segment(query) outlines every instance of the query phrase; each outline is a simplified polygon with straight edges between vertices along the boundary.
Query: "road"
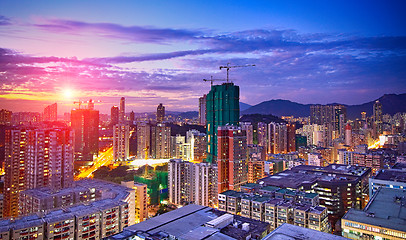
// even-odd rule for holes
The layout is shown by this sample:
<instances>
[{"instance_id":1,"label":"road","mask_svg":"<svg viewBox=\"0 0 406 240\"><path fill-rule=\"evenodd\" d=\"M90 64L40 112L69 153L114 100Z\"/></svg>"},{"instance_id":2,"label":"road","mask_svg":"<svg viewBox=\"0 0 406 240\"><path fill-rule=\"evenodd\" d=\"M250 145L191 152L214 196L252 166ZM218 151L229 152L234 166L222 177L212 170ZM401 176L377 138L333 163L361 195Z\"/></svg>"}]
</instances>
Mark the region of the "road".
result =
<instances>
[{"instance_id":1,"label":"road","mask_svg":"<svg viewBox=\"0 0 406 240\"><path fill-rule=\"evenodd\" d=\"M106 166L112 163L113 161L113 147L111 147L104 152L103 152L94 160L94 164L90 167L84 170L79 174L76 177L75 175L75 180L78 180L84 178L90 177L92 173L98 169L103 166Z\"/></svg>"}]
</instances>

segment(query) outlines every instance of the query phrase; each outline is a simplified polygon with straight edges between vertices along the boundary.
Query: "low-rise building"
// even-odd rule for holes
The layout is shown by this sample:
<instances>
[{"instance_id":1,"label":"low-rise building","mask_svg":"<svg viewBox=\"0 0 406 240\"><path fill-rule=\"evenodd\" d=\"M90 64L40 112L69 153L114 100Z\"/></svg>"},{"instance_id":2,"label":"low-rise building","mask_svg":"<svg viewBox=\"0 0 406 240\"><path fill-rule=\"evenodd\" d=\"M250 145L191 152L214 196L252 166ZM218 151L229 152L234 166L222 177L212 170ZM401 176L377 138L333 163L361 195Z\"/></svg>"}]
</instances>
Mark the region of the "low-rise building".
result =
<instances>
[{"instance_id":1,"label":"low-rise building","mask_svg":"<svg viewBox=\"0 0 406 240\"><path fill-rule=\"evenodd\" d=\"M252 219L269 223L271 231L272 230L285 223L293 224L304 227L326 232L331 232L331 228L328 219L327 208L318 206L318 195L313 193L302 193L286 189L267 189L270 195L263 195L252 193L246 193L229 190L219 194L219 210L225 211L232 214L237 214ZM312 201L308 199L313 198Z\"/></svg>"},{"instance_id":2,"label":"low-rise building","mask_svg":"<svg viewBox=\"0 0 406 240\"><path fill-rule=\"evenodd\" d=\"M270 240L293 239L319 239L340 240L345 240L346 238L339 236L331 234L297 226L290 224L284 223L261 240Z\"/></svg>"},{"instance_id":3,"label":"low-rise building","mask_svg":"<svg viewBox=\"0 0 406 240\"><path fill-rule=\"evenodd\" d=\"M372 196L380 188L387 188L402 189L406 189L406 171L405 171L401 169L381 169L375 177L369 179L369 195Z\"/></svg>"},{"instance_id":4,"label":"low-rise building","mask_svg":"<svg viewBox=\"0 0 406 240\"><path fill-rule=\"evenodd\" d=\"M379 188L368 204L363 210L351 209L345 214L341 221L342 231L342 236L352 239L406 239L406 190L386 188Z\"/></svg>"},{"instance_id":5,"label":"low-rise building","mask_svg":"<svg viewBox=\"0 0 406 240\"><path fill-rule=\"evenodd\" d=\"M191 204L167 213L149 219L143 222L125 228L123 232L110 237L107 239L116 240L145 239L153 239L157 240L162 239L225 239L229 240L236 239L261 239L269 233L268 223L262 222L236 215L233 215L207 207L198 205Z\"/></svg>"}]
</instances>

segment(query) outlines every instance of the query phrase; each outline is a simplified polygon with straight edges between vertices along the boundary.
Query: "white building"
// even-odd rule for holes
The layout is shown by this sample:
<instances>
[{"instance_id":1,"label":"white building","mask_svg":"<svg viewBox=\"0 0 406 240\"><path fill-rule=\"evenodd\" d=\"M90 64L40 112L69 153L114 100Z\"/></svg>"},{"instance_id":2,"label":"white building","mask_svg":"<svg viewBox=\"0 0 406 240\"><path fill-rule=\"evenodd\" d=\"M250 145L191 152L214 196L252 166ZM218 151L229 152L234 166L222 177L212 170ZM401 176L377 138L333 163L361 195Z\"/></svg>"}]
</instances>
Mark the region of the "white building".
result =
<instances>
[{"instance_id":1,"label":"white building","mask_svg":"<svg viewBox=\"0 0 406 240\"><path fill-rule=\"evenodd\" d=\"M124 124L120 123L113 126L113 152L114 160L117 161L124 161L128 159L129 155L129 137L130 139L129 125Z\"/></svg>"}]
</instances>

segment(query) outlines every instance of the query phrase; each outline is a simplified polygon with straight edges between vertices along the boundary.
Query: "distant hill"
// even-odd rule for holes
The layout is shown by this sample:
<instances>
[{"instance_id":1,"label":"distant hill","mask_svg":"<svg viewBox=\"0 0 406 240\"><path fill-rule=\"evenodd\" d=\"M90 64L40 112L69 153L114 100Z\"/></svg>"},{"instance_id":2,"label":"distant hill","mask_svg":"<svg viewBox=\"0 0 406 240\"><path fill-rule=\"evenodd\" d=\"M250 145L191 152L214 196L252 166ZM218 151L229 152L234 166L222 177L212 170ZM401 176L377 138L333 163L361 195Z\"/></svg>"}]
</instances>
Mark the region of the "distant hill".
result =
<instances>
[{"instance_id":1,"label":"distant hill","mask_svg":"<svg viewBox=\"0 0 406 240\"><path fill-rule=\"evenodd\" d=\"M240 107L240 112L245 110L253 106L242 102L239 103Z\"/></svg>"},{"instance_id":2,"label":"distant hill","mask_svg":"<svg viewBox=\"0 0 406 240\"><path fill-rule=\"evenodd\" d=\"M199 113L197 112L199 111L187 111L189 112L184 112L177 114L179 116L183 118L194 119L192 118L197 118Z\"/></svg>"},{"instance_id":3,"label":"distant hill","mask_svg":"<svg viewBox=\"0 0 406 240\"><path fill-rule=\"evenodd\" d=\"M253 106L244 111L241 111L241 115L252 114L261 114L266 115L271 114L279 117L284 116L288 116L292 115L298 117L305 117L310 115L310 104L305 105L287 100L276 99L278 100L272 100L263 102Z\"/></svg>"},{"instance_id":4,"label":"distant hill","mask_svg":"<svg viewBox=\"0 0 406 240\"><path fill-rule=\"evenodd\" d=\"M245 110L241 111L241 115L252 114L271 114L279 117L284 116L288 116L292 115L296 117L305 117L310 115L310 104L302 104L285 100L277 99L279 100L272 100L263 102L253 106ZM368 116L371 116L373 111L373 105L376 100L378 100L382 103L383 113L392 115L399 112L406 112L406 94L386 94L378 99L363 104L357 105L347 105L347 117L350 119L360 118L360 112L366 112Z\"/></svg>"},{"instance_id":5,"label":"distant hill","mask_svg":"<svg viewBox=\"0 0 406 240\"><path fill-rule=\"evenodd\" d=\"M361 112L366 112L367 116L371 116L373 113L373 104L374 104L376 100L379 100L382 104L382 108L383 114L388 114L393 115L399 112L406 112L406 93L402 94L386 94L381 97L380 98L363 104L347 106L347 117L350 119L361 118Z\"/></svg>"},{"instance_id":6,"label":"distant hill","mask_svg":"<svg viewBox=\"0 0 406 240\"><path fill-rule=\"evenodd\" d=\"M256 126L258 122L263 122L269 124L267 123L273 122L280 123L284 123L285 121L276 116L269 114L270 115L254 114L246 114L248 115L244 115L240 118L240 122L251 122L252 125Z\"/></svg>"}]
</instances>

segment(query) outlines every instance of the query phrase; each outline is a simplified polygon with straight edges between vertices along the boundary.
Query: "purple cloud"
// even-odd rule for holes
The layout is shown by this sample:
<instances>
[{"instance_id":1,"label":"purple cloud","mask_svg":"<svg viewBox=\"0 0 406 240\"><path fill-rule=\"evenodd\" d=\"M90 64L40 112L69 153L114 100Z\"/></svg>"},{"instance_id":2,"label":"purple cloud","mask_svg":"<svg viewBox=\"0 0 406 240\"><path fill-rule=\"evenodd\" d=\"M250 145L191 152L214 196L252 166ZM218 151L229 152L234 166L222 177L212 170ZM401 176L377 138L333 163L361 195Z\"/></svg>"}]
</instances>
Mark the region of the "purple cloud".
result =
<instances>
[{"instance_id":1,"label":"purple cloud","mask_svg":"<svg viewBox=\"0 0 406 240\"><path fill-rule=\"evenodd\" d=\"M0 15L0 26L11 25L11 19L8 18L2 15Z\"/></svg>"},{"instance_id":2,"label":"purple cloud","mask_svg":"<svg viewBox=\"0 0 406 240\"><path fill-rule=\"evenodd\" d=\"M119 38L139 42L148 42L161 43L173 40L189 40L194 39L199 36L203 35L203 32L195 30L161 28L157 28L137 26L123 26L118 24L106 23L90 23L78 21L56 19L52 20L47 20L47 23L43 24L35 24L34 26L50 32L65 33L77 33L79 32L94 33L104 37L113 38Z\"/></svg>"}]
</instances>

